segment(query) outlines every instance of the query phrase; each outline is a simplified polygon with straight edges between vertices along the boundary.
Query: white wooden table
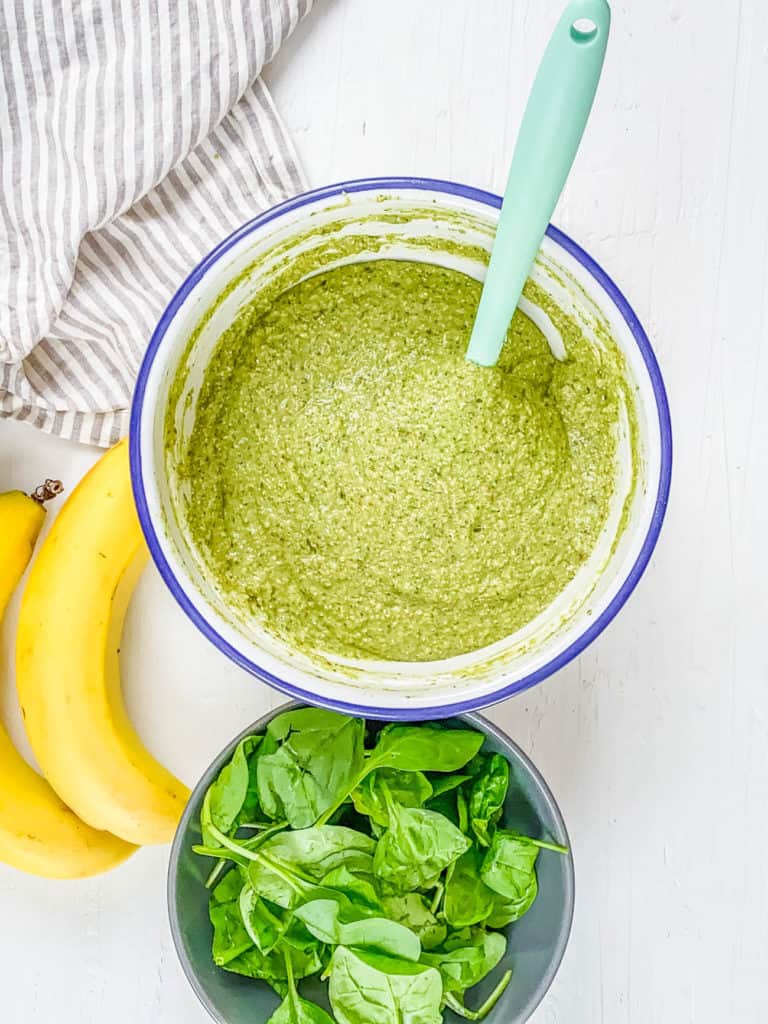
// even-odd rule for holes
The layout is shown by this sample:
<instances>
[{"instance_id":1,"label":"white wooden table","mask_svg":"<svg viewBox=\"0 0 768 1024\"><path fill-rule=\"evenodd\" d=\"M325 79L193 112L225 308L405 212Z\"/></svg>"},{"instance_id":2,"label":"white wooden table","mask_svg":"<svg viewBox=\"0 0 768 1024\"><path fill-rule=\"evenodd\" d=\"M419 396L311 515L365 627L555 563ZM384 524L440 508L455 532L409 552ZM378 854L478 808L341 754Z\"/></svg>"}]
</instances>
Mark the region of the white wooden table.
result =
<instances>
[{"instance_id":1,"label":"white wooden table","mask_svg":"<svg viewBox=\"0 0 768 1024\"><path fill-rule=\"evenodd\" d=\"M609 630L575 663L540 687L495 709L491 715L534 757L559 799L571 831L577 866L577 910L571 942L558 978L534 1019L537 1024L757 1024L768 1019L768 352L768 142L768 7L761 1L623 0L614 4L614 30L596 110L556 222L588 248L624 288L652 337L671 393L676 449L672 504L656 557L632 600ZM368 174L409 173L445 177L501 190L525 94L561 0L323 0L269 69L268 79L314 185ZM167 849L145 850L112 875L75 884L46 883L0 867L0 974L3 1024L203 1024L206 1019L178 967L167 927L164 890ZM282 699L220 658L177 609L153 570L146 572L129 615L124 661L128 706L148 746L191 782L232 734ZM33 486L48 474L74 482L95 452L39 436L27 427L1 423L0 488ZM2 687L3 715L25 751L9 673ZM2 637L9 667L15 608Z\"/></svg>"}]
</instances>

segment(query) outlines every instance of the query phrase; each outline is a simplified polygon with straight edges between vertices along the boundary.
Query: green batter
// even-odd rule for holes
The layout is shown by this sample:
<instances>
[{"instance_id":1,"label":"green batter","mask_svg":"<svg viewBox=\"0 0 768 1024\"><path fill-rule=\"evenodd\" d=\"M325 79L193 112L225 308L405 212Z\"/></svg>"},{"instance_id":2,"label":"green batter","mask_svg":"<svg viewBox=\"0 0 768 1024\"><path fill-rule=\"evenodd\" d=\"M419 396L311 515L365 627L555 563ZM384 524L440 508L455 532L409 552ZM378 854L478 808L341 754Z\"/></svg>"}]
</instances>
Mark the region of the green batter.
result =
<instances>
[{"instance_id":1,"label":"green batter","mask_svg":"<svg viewBox=\"0 0 768 1024\"><path fill-rule=\"evenodd\" d=\"M566 361L555 359L543 334L524 314L517 312L497 367L487 370L464 361L481 286L468 276L426 264L379 259L324 272L290 288L266 311L248 310L223 334L205 377L183 469L191 490L185 514L194 540L227 598L300 649L354 657L420 661L444 658L476 649L515 632L549 605L588 558L607 519L613 488L622 390L616 365L575 330L565 337Z\"/></svg>"}]
</instances>

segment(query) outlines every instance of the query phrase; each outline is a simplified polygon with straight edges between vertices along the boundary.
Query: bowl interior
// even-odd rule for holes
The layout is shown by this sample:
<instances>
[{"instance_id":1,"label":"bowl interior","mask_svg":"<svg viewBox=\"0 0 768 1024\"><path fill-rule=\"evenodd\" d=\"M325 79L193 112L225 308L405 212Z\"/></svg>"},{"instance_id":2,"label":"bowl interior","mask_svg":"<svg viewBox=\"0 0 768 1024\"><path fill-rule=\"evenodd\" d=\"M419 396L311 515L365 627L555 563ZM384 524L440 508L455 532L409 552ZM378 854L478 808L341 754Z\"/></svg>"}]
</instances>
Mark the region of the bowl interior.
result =
<instances>
[{"instance_id":1,"label":"bowl interior","mask_svg":"<svg viewBox=\"0 0 768 1024\"><path fill-rule=\"evenodd\" d=\"M498 211L489 201L464 194L371 185L356 191L315 195L285 206L229 239L198 268L168 309L154 337L140 377L134 409L132 463L140 516L155 560L179 602L213 642L241 665L288 693L330 707L379 717L437 715L488 704L549 674L601 629L635 584L632 580L654 530L664 478L658 383L638 342L639 325L616 302L574 245L553 229L545 240L531 278L564 316L576 321L595 346L615 345L624 359L628 389L616 460L616 489L610 518L588 562L551 606L519 632L484 649L440 662L396 663L310 657L264 629L256 620L242 621L218 589L185 530L184 507L188 483L174 471L194 423L195 404L207 365L218 338L243 306L271 289L282 290L309 274L348 262L386 257L427 261L483 278ZM527 298L522 305L557 347L561 342L557 326L544 310Z\"/></svg>"},{"instance_id":2,"label":"bowl interior","mask_svg":"<svg viewBox=\"0 0 768 1024\"><path fill-rule=\"evenodd\" d=\"M248 1024L267 1020L280 1001L267 985L226 972L215 965L211 957L212 930L208 916L208 893L203 884L211 864L191 851L200 838L199 815L205 792L242 737L263 730L274 715L286 709L284 705L241 733L216 759L195 788L181 822L172 849L169 870L169 908L173 937L184 971L203 1005L219 1024ZM519 921L503 929L509 940L505 961L472 994L477 1006L491 991L502 970L511 967L514 975L501 1000L486 1019L490 1024L517 1024L527 1020L546 992L562 960L570 931L574 902L573 857L542 851L537 862L539 893L529 912ZM483 750L500 753L510 761L511 776L504 817L505 826L569 846L566 828L552 794L530 760L504 735L482 717L471 714L460 717L462 722L487 734ZM323 1004L325 987L316 981L302 983L302 992ZM446 1010L445 1021L455 1024L460 1018Z\"/></svg>"}]
</instances>

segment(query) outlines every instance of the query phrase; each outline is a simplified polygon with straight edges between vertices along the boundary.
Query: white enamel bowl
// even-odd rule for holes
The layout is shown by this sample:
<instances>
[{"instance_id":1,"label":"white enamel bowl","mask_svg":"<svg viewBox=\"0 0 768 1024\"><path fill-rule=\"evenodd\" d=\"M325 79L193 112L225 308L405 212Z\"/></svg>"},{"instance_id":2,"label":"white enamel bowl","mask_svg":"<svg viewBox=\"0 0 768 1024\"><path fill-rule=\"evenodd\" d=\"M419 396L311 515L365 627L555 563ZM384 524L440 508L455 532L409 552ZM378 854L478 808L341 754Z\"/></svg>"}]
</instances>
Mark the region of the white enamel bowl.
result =
<instances>
[{"instance_id":1,"label":"white enamel bowl","mask_svg":"<svg viewBox=\"0 0 768 1024\"><path fill-rule=\"evenodd\" d=\"M413 719L452 715L485 707L534 685L570 661L605 628L630 596L647 564L659 534L668 498L672 451L669 412L663 383L650 343L631 307L611 279L579 246L551 226L531 276L560 307L580 320L597 345L607 331L623 353L635 399L638 432L633 448L626 423L620 437L614 509L592 557L556 601L523 630L487 648L436 663L361 662L311 658L264 630L258 622L241 620L217 590L185 530L181 510L184 485L173 473L173 450L167 455L164 428L172 381L183 364L185 379L172 411L179 445L184 444L194 421L195 401L207 363L220 333L287 259L315 248L325 266L378 257L417 259L459 269L481 279L484 266L476 253L490 248L500 197L449 182L397 178L349 182L304 194L260 215L220 244L189 276L170 303L153 335L139 375L131 416L131 470L140 520L155 562L175 598L196 625L224 653L263 681L303 701L369 717ZM367 241L353 257L334 251L334 239L363 234ZM557 344L550 321L528 302L524 307ZM633 450L636 480L623 530L619 524L632 479Z\"/></svg>"}]
</instances>

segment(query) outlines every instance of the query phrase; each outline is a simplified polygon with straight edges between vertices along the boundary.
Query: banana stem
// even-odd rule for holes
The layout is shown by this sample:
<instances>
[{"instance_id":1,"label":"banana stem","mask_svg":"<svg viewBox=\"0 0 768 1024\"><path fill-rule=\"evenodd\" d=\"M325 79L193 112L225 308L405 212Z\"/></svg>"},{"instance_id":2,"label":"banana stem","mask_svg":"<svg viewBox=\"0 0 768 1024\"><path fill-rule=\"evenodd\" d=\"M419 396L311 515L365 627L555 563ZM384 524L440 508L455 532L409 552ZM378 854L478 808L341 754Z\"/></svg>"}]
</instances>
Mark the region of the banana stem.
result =
<instances>
[{"instance_id":1,"label":"banana stem","mask_svg":"<svg viewBox=\"0 0 768 1024\"><path fill-rule=\"evenodd\" d=\"M30 497L39 504L42 505L63 492L64 487L61 481L48 478L31 493Z\"/></svg>"}]
</instances>

